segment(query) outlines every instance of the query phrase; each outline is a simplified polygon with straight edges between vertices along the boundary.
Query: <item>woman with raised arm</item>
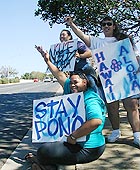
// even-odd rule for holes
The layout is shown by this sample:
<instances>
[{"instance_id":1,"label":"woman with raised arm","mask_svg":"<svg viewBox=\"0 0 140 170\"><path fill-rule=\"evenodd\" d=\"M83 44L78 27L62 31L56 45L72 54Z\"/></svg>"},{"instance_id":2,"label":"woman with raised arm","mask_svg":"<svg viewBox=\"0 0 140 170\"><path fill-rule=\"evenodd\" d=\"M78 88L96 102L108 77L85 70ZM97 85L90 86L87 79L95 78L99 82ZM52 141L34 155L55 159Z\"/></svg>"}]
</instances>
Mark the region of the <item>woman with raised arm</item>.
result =
<instances>
[{"instance_id":1,"label":"woman with raised arm","mask_svg":"<svg viewBox=\"0 0 140 170\"><path fill-rule=\"evenodd\" d=\"M70 78L67 78L65 74L61 71L54 65L53 65L49 59L49 54L43 51L41 47L36 46L36 48L41 54L53 75L57 78L58 82L60 83L64 90L64 94L83 92L84 97L86 120L81 126L70 134L67 138L67 142L54 142L42 144L37 151L37 155L35 156L30 153L24 157L32 163L32 170L50 169L57 169L57 165L72 165L86 163L96 160L102 155L105 149L105 139L102 133L102 130L104 126L105 120L106 108L103 100L99 96L98 94L94 92L90 86L87 78L85 74L81 72L71 73ZM86 135L86 141L82 142L78 142L77 139Z\"/></svg>"},{"instance_id":2,"label":"woman with raised arm","mask_svg":"<svg viewBox=\"0 0 140 170\"><path fill-rule=\"evenodd\" d=\"M75 56L76 57L74 69L75 72L79 71L85 73L89 80L90 84L90 85L93 89L96 92L100 94L98 90L98 86L100 86L100 82L98 80L97 74L95 70L91 65L90 60L89 62L89 58L91 58L92 54L90 49L85 45L86 44L78 40L77 43L77 50ZM60 33L60 40L61 42L65 42L73 39L72 35L70 31L66 29L63 29Z\"/></svg>"},{"instance_id":3,"label":"woman with raised arm","mask_svg":"<svg viewBox=\"0 0 140 170\"><path fill-rule=\"evenodd\" d=\"M66 17L65 20L69 26L70 26L73 31L80 39L84 41L87 46L92 50L97 49L109 44L110 43L116 42L123 39L127 38L129 37L125 34L121 33L116 22L111 18L111 17L107 16L100 22L101 27L105 36L105 38L101 38L88 35L84 34L74 23L71 17ZM138 100L136 99L140 97L140 95L136 95L122 100L124 107L125 108L127 112L128 120L130 124L133 131L134 141L133 141L135 145L137 145L140 149L140 122L138 106ZM110 103L106 103L108 114L113 130L111 135L107 137L108 142L114 142L118 140L121 135L120 127L119 110L119 101L117 101ZM133 42L131 40L132 44L134 46ZM133 47L135 52L136 51L134 47Z\"/></svg>"}]
</instances>

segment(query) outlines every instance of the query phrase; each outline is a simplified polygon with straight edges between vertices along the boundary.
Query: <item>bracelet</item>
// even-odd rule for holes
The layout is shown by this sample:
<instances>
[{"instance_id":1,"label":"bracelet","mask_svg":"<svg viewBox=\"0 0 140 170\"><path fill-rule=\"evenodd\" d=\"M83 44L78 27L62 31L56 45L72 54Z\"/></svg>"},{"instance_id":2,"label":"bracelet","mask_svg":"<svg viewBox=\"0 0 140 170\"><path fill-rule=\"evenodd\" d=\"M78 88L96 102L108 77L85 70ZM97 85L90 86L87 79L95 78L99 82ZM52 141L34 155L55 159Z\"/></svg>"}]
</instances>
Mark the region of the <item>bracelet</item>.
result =
<instances>
[{"instance_id":1,"label":"bracelet","mask_svg":"<svg viewBox=\"0 0 140 170\"><path fill-rule=\"evenodd\" d=\"M71 133L70 136L72 140L76 140L76 139Z\"/></svg>"}]
</instances>

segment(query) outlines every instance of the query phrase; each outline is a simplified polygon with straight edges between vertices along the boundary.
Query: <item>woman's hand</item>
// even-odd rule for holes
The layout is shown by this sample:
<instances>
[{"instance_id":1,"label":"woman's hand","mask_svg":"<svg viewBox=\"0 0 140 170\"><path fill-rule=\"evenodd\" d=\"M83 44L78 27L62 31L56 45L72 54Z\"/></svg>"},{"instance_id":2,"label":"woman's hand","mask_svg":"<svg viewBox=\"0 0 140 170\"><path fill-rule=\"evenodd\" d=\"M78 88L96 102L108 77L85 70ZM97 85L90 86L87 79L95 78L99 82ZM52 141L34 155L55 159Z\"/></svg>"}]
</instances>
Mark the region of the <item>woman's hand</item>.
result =
<instances>
[{"instance_id":1,"label":"woman's hand","mask_svg":"<svg viewBox=\"0 0 140 170\"><path fill-rule=\"evenodd\" d=\"M76 144L76 139L72 139L70 135L65 137L67 137L67 142L71 144Z\"/></svg>"},{"instance_id":2,"label":"woman's hand","mask_svg":"<svg viewBox=\"0 0 140 170\"><path fill-rule=\"evenodd\" d=\"M65 82L67 78L64 72L60 71L51 61L49 57L49 53L47 51L45 52L42 47L38 46L35 45L35 47L40 53L44 59L46 63L47 64L49 69L53 75L55 77L56 77L61 86L64 87Z\"/></svg>"},{"instance_id":3,"label":"woman's hand","mask_svg":"<svg viewBox=\"0 0 140 170\"><path fill-rule=\"evenodd\" d=\"M73 22L72 18L69 16L68 16L63 20L68 24L66 25L71 25Z\"/></svg>"},{"instance_id":4,"label":"woman's hand","mask_svg":"<svg viewBox=\"0 0 140 170\"><path fill-rule=\"evenodd\" d=\"M49 61L49 53L47 51L45 52L42 47L43 46L36 46L35 44L35 47L40 53L44 59L46 63Z\"/></svg>"},{"instance_id":5,"label":"woman's hand","mask_svg":"<svg viewBox=\"0 0 140 170\"><path fill-rule=\"evenodd\" d=\"M80 58L80 54L77 52L76 51L75 56L76 58Z\"/></svg>"}]
</instances>

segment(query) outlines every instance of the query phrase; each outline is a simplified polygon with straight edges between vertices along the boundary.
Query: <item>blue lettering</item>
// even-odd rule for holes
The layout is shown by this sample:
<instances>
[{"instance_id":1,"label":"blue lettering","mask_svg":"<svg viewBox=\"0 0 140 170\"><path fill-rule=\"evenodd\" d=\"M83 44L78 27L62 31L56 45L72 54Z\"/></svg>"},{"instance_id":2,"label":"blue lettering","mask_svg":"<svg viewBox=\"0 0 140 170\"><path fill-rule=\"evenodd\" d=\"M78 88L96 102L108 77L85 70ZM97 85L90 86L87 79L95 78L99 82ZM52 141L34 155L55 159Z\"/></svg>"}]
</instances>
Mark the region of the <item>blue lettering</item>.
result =
<instances>
[{"instance_id":1,"label":"blue lettering","mask_svg":"<svg viewBox=\"0 0 140 170\"><path fill-rule=\"evenodd\" d=\"M78 120L82 126L83 122L84 123L83 119L79 116L77 116L74 120L72 124L72 132L76 130L76 124Z\"/></svg>"},{"instance_id":2,"label":"blue lettering","mask_svg":"<svg viewBox=\"0 0 140 170\"><path fill-rule=\"evenodd\" d=\"M106 73L103 72L99 74L105 79L113 77L112 76L112 71L110 70Z\"/></svg>"},{"instance_id":3,"label":"blue lettering","mask_svg":"<svg viewBox=\"0 0 140 170\"><path fill-rule=\"evenodd\" d=\"M124 57L123 58L125 64L132 63L132 61L127 61L127 59L128 58Z\"/></svg>"},{"instance_id":4,"label":"blue lettering","mask_svg":"<svg viewBox=\"0 0 140 170\"><path fill-rule=\"evenodd\" d=\"M65 108L63 101L63 98L62 100L61 98L60 103L56 112L55 118L59 115L57 114L61 114L64 113L65 117L68 115ZM60 110L60 109L62 105L62 110ZM61 115L60 115L61 117L63 116Z\"/></svg>"},{"instance_id":5,"label":"blue lettering","mask_svg":"<svg viewBox=\"0 0 140 170\"><path fill-rule=\"evenodd\" d=\"M102 50L100 53L100 57L98 53L95 54L96 59L97 57L97 61L99 64L101 58L101 61L105 60L105 58Z\"/></svg>"},{"instance_id":6,"label":"blue lettering","mask_svg":"<svg viewBox=\"0 0 140 170\"><path fill-rule=\"evenodd\" d=\"M60 43L55 45L51 47L49 54L50 54L50 58L51 60L54 64L55 65L62 70L69 66L70 69L71 65L71 60L73 57L77 49L73 49L73 45L74 41L69 41L71 42Z\"/></svg>"},{"instance_id":7,"label":"blue lettering","mask_svg":"<svg viewBox=\"0 0 140 170\"><path fill-rule=\"evenodd\" d=\"M35 113L38 112L40 113L38 113L34 116L38 119L40 119L44 117L47 112L45 106L46 108L46 104L44 102L40 102L35 108ZM43 107L43 108L42 109L42 107Z\"/></svg>"},{"instance_id":8,"label":"blue lettering","mask_svg":"<svg viewBox=\"0 0 140 170\"><path fill-rule=\"evenodd\" d=\"M113 91L112 86L110 86L109 89L109 93L112 93Z\"/></svg>"},{"instance_id":9,"label":"blue lettering","mask_svg":"<svg viewBox=\"0 0 140 170\"><path fill-rule=\"evenodd\" d=\"M111 95L112 100L116 100L114 94L115 93L110 93Z\"/></svg>"},{"instance_id":10,"label":"blue lettering","mask_svg":"<svg viewBox=\"0 0 140 170\"><path fill-rule=\"evenodd\" d=\"M53 107L59 103L59 101L54 102L52 99L51 102L46 105L49 107L50 107L50 118L52 118L54 113L54 111Z\"/></svg>"},{"instance_id":11,"label":"blue lettering","mask_svg":"<svg viewBox=\"0 0 140 170\"><path fill-rule=\"evenodd\" d=\"M105 87L106 89L109 85L113 85L113 84L110 79L107 79L105 82Z\"/></svg>"},{"instance_id":12,"label":"blue lettering","mask_svg":"<svg viewBox=\"0 0 140 170\"><path fill-rule=\"evenodd\" d=\"M131 72L127 74L129 77L130 81L134 80L132 79L137 79L137 76L135 72L132 72L131 74Z\"/></svg>"},{"instance_id":13,"label":"blue lettering","mask_svg":"<svg viewBox=\"0 0 140 170\"><path fill-rule=\"evenodd\" d=\"M136 70L135 69L133 65L131 64L129 64L126 68L126 69L128 72L132 72Z\"/></svg>"},{"instance_id":14,"label":"blue lettering","mask_svg":"<svg viewBox=\"0 0 140 170\"><path fill-rule=\"evenodd\" d=\"M108 69L103 62L100 64L100 70L99 68L100 72L101 72L105 70L109 70Z\"/></svg>"},{"instance_id":15,"label":"blue lettering","mask_svg":"<svg viewBox=\"0 0 140 170\"><path fill-rule=\"evenodd\" d=\"M46 123L42 121L35 121L35 126L37 137L38 141L41 137L39 133L44 131L46 128ZM39 129L37 124L39 123L42 128L40 129ZM42 124L42 125L41 126L41 124ZM43 126L45 127L42 127Z\"/></svg>"},{"instance_id":16,"label":"blue lettering","mask_svg":"<svg viewBox=\"0 0 140 170\"><path fill-rule=\"evenodd\" d=\"M61 117L58 118L60 130L60 137L64 136L63 135L63 130L66 134L70 134L70 117L67 117L67 123L68 127L67 125L68 130L67 132L63 121Z\"/></svg>"},{"instance_id":17,"label":"blue lettering","mask_svg":"<svg viewBox=\"0 0 140 170\"><path fill-rule=\"evenodd\" d=\"M71 130L76 128L84 122L85 121L81 118L83 117L78 116L78 109L80 106L81 95L78 94L76 98L77 99L73 101L70 97L67 97L66 102L67 102L65 106L64 98L57 101L55 101L53 99L48 102L49 103L41 102L35 107L35 115L37 119L41 119L39 121L34 121L35 130L37 138L38 141L42 136L59 137L57 136L61 137L65 135L66 134L70 134ZM68 109L69 108L67 113L67 107L68 106L69 106ZM44 119L42 121L41 117L42 118ZM45 114L50 114L48 115ZM70 117L69 115L70 113Z\"/></svg>"},{"instance_id":18,"label":"blue lettering","mask_svg":"<svg viewBox=\"0 0 140 170\"><path fill-rule=\"evenodd\" d=\"M66 123L65 121L65 125L61 117L58 118L58 120L54 118L48 121L48 129L47 127L47 123L46 123L42 121L35 121L35 128L37 136L38 141L41 138L40 133L42 133L46 130L49 136L54 136L58 134L58 132L60 137L61 137L65 134L69 135L70 133L70 125L72 125L71 128L72 133L75 129L76 131L76 125L80 123L81 126L84 122L83 118L79 116L77 116L77 118L76 116L72 122L70 122L70 117L68 117L64 120L66 121L66 120L67 118L67 122ZM40 130L38 127L39 125L41 128ZM58 131L59 130L61 131Z\"/></svg>"},{"instance_id":19,"label":"blue lettering","mask_svg":"<svg viewBox=\"0 0 140 170\"><path fill-rule=\"evenodd\" d=\"M118 56L122 56L124 52L125 53L129 53L127 49L123 46L121 46L120 49L120 55Z\"/></svg>"},{"instance_id":20,"label":"blue lettering","mask_svg":"<svg viewBox=\"0 0 140 170\"><path fill-rule=\"evenodd\" d=\"M134 89L137 88L140 90L140 85L135 79L132 83L132 90L136 90Z\"/></svg>"},{"instance_id":21,"label":"blue lettering","mask_svg":"<svg viewBox=\"0 0 140 170\"><path fill-rule=\"evenodd\" d=\"M109 88L109 93L111 96L112 100L115 100L115 98L112 87L111 85Z\"/></svg>"},{"instance_id":22,"label":"blue lettering","mask_svg":"<svg viewBox=\"0 0 140 170\"><path fill-rule=\"evenodd\" d=\"M51 119L48 123L48 132L49 136L53 136L57 134L58 130L58 123L56 119ZM55 132L52 132L52 128L54 131ZM52 123L52 127L51 125Z\"/></svg>"},{"instance_id":23,"label":"blue lettering","mask_svg":"<svg viewBox=\"0 0 140 170\"><path fill-rule=\"evenodd\" d=\"M68 97L67 99L72 106L73 106L74 110L74 112L72 118L74 118L77 114L77 109L80 102L81 97L82 96L78 95L76 105L74 105L74 104L70 98Z\"/></svg>"}]
</instances>

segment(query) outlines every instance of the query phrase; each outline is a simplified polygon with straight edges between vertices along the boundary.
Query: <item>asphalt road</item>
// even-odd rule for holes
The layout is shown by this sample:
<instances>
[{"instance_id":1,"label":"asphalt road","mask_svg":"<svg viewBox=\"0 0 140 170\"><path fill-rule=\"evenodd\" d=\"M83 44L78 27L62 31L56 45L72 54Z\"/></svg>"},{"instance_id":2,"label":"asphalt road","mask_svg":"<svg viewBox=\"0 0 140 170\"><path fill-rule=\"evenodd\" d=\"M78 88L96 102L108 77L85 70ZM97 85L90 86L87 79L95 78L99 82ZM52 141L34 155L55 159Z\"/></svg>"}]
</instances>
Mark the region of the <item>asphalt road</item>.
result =
<instances>
[{"instance_id":1,"label":"asphalt road","mask_svg":"<svg viewBox=\"0 0 140 170\"><path fill-rule=\"evenodd\" d=\"M0 165L2 165L10 155L22 139L31 126L32 118L32 106L33 100L38 99L50 97L55 96L56 92L60 86L59 86L58 82L53 83L51 82L45 82L47 83L41 82L36 82L38 83L31 82L33 83L26 83L7 85L0 85Z\"/></svg>"}]
</instances>

